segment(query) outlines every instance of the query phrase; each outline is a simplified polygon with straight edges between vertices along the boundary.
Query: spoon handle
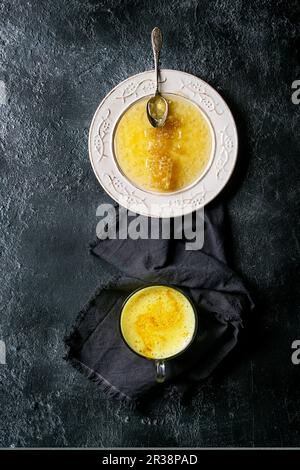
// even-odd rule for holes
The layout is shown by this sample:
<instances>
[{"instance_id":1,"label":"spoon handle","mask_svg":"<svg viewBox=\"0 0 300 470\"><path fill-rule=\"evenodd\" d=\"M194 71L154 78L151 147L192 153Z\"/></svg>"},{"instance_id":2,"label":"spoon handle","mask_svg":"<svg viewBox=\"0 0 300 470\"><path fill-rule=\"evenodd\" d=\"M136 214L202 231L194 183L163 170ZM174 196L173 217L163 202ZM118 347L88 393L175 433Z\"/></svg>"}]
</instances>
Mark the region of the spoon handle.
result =
<instances>
[{"instance_id":1,"label":"spoon handle","mask_svg":"<svg viewBox=\"0 0 300 470\"><path fill-rule=\"evenodd\" d=\"M156 27L152 30L151 37L152 47L153 51L155 70L155 93L158 93L158 89L159 69L159 61L160 53L162 46L162 35L161 30L157 27Z\"/></svg>"}]
</instances>

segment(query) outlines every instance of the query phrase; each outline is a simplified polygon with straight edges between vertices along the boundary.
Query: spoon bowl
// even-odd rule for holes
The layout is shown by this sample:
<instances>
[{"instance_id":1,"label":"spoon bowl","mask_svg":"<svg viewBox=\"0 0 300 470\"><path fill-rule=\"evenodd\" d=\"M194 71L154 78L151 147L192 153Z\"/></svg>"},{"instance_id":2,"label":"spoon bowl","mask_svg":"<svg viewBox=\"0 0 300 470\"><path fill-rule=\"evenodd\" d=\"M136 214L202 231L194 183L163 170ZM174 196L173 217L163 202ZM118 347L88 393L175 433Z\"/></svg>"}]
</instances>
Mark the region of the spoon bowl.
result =
<instances>
[{"instance_id":1,"label":"spoon bowl","mask_svg":"<svg viewBox=\"0 0 300 470\"><path fill-rule=\"evenodd\" d=\"M147 103L147 114L150 124L155 128L161 127L165 124L168 114L168 103L166 99L159 93L149 99Z\"/></svg>"}]
</instances>

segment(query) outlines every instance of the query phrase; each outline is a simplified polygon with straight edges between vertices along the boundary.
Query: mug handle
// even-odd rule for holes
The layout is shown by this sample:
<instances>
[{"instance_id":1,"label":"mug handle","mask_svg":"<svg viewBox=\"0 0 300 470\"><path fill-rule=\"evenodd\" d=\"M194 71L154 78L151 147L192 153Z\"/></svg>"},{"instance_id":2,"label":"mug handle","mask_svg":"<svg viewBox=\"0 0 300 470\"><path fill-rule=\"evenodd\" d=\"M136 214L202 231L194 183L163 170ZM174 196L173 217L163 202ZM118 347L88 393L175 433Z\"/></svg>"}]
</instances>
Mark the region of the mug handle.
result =
<instances>
[{"instance_id":1,"label":"mug handle","mask_svg":"<svg viewBox=\"0 0 300 470\"><path fill-rule=\"evenodd\" d=\"M166 377L166 372L165 361L163 360L157 360L155 361L156 375L156 380L158 383L162 383L165 381Z\"/></svg>"}]
</instances>

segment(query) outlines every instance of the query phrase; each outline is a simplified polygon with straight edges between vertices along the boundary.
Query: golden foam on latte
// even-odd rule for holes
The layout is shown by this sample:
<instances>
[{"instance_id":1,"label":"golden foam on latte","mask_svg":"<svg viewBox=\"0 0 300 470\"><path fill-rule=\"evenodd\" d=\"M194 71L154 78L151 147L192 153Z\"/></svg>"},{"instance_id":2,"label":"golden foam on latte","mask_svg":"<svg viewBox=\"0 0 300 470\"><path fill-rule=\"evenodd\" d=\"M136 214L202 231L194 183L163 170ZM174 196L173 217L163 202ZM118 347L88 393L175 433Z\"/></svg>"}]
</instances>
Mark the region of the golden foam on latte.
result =
<instances>
[{"instance_id":1,"label":"golden foam on latte","mask_svg":"<svg viewBox=\"0 0 300 470\"><path fill-rule=\"evenodd\" d=\"M160 128L153 128L147 118L146 109L147 97L134 103L122 116L116 128L114 140L115 155L119 166L123 173L135 184L143 189L161 192L173 192L188 186L198 179L205 170L210 160L213 143L211 130L207 120L196 105L183 97L166 95L169 106L168 118L164 126Z\"/></svg>"},{"instance_id":2,"label":"golden foam on latte","mask_svg":"<svg viewBox=\"0 0 300 470\"><path fill-rule=\"evenodd\" d=\"M165 286L150 286L138 291L130 297L123 308L121 315L121 328L123 336L128 345L137 353L151 359L162 359L170 357L184 350L192 340L196 326L194 309L189 300L180 292L173 288Z\"/></svg>"}]
</instances>

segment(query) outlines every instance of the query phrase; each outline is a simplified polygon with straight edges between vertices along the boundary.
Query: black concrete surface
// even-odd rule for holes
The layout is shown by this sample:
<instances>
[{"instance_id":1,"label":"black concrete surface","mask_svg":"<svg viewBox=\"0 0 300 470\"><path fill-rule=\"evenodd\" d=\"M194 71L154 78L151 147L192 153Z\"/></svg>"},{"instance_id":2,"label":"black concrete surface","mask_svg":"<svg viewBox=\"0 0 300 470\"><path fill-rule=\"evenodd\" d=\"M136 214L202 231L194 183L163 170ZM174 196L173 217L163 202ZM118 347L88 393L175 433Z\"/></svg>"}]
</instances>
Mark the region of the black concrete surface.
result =
<instances>
[{"instance_id":1,"label":"black concrete surface","mask_svg":"<svg viewBox=\"0 0 300 470\"><path fill-rule=\"evenodd\" d=\"M299 296L299 106L291 103L292 82L300 77L297 38L299 34L299 3L295 0L216 1L174 0L147 1L12 0L0 2L0 79L6 85L6 103L0 104L0 196L1 302L0 337L7 346L7 365L0 365L0 443L1 447L36 446L296 446L300 444L300 367L291 363L291 342L300 337ZM203 387L200 392L184 402L153 399L144 410L130 411L125 406L107 399L98 389L62 360L64 349L62 340L80 308L99 285L113 275L112 267L88 255L87 244L95 235L96 207L107 198L95 179L88 159L87 138L90 121L99 102L113 86L130 75L153 67L148 35L155 24L164 31L163 66L193 73L214 85L231 107L237 122L240 140L239 164L233 180L221 197L227 200L230 218L232 264L250 284L259 306L255 321L246 328L247 340Z\"/></svg>"}]
</instances>

